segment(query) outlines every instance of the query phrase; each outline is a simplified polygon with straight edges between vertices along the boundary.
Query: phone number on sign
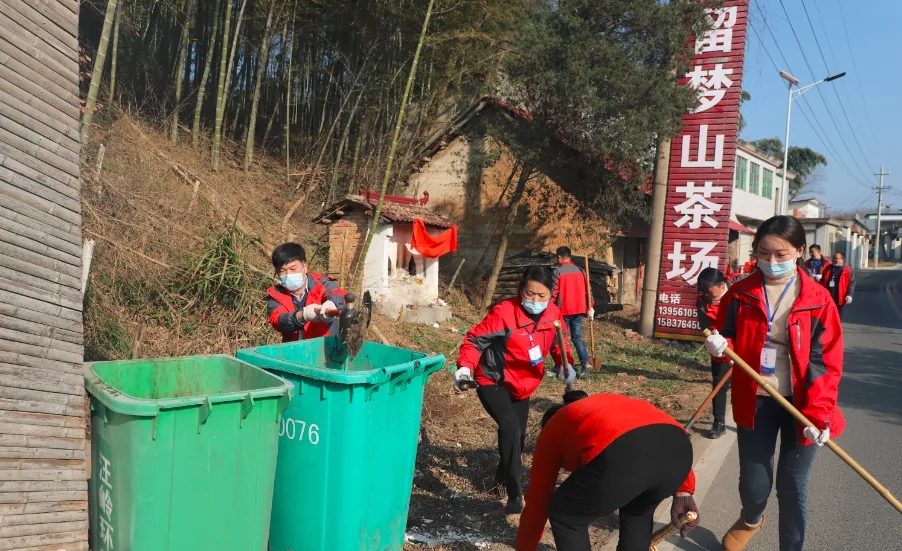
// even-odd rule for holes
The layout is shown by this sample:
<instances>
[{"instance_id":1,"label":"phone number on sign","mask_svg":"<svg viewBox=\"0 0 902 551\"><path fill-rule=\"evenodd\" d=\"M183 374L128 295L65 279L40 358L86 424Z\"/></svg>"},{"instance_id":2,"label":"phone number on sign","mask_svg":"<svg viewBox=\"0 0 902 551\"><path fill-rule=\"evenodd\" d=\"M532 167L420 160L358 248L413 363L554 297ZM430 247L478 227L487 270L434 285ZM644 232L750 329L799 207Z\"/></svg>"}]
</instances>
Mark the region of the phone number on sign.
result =
<instances>
[{"instance_id":1,"label":"phone number on sign","mask_svg":"<svg viewBox=\"0 0 902 551\"><path fill-rule=\"evenodd\" d=\"M676 316L690 318L696 318L698 314L697 310L693 308L686 308L666 306L662 305L658 307L658 315L663 316L667 315L672 316Z\"/></svg>"},{"instance_id":2,"label":"phone number on sign","mask_svg":"<svg viewBox=\"0 0 902 551\"><path fill-rule=\"evenodd\" d=\"M663 318L658 320L658 327L664 327L685 329L700 330L701 328L699 322L695 320L677 319L669 318Z\"/></svg>"}]
</instances>

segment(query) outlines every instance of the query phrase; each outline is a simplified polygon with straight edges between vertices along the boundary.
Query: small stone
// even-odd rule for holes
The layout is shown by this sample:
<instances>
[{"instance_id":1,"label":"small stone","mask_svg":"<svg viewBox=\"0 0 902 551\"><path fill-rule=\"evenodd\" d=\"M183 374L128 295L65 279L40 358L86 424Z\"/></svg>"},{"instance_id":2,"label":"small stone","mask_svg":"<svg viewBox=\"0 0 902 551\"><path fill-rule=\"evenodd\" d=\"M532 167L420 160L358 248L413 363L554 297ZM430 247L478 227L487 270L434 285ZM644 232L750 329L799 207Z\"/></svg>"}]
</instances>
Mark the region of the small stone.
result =
<instances>
[{"instance_id":1,"label":"small stone","mask_svg":"<svg viewBox=\"0 0 902 551\"><path fill-rule=\"evenodd\" d=\"M625 372L620 372L616 374L618 375L616 376L621 377L628 377L628 374Z\"/></svg>"}]
</instances>

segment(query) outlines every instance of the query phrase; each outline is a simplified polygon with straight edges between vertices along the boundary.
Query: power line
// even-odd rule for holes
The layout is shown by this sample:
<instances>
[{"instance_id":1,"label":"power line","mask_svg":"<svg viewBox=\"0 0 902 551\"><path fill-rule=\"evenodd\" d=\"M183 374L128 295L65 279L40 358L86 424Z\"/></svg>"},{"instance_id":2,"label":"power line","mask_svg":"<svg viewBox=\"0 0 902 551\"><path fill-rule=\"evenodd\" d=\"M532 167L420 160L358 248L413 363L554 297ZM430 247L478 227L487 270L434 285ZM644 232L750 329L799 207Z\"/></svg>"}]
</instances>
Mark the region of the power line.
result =
<instances>
[{"instance_id":1,"label":"power line","mask_svg":"<svg viewBox=\"0 0 902 551\"><path fill-rule=\"evenodd\" d=\"M870 185L854 174L852 170L848 167L836 148L829 139L825 137L826 133L817 118L809 115L805 107L811 108L807 101L807 98L800 97L799 108L803 116L810 125L812 130L824 146L828 148L828 152L839 162L840 167L852 181L864 187L870 188ZM780 70L766 46L761 34L757 29L753 23L750 27L754 34L758 37L759 41L767 56L776 70ZM769 32L787 69L791 68L771 29L765 23L765 27ZM816 129L820 128L820 133Z\"/></svg>"},{"instance_id":2,"label":"power line","mask_svg":"<svg viewBox=\"0 0 902 551\"><path fill-rule=\"evenodd\" d=\"M847 47L848 47L854 70L859 92L865 111L868 122L872 135L876 136L867 104L865 100L857 66L854 55L852 51L851 44L846 23L846 19L842 9L841 0L837 0L838 7L841 15L840 20L842 23L846 40Z\"/></svg>"},{"instance_id":3,"label":"power line","mask_svg":"<svg viewBox=\"0 0 902 551\"><path fill-rule=\"evenodd\" d=\"M844 102L840 98L837 87L835 85L831 87L843 113L847 124L862 156L866 163L870 165L870 160L862 147L858 137L846 111ZM830 70L816 31L809 14L806 2L803 0L801 2L819 52L826 71L830 75Z\"/></svg>"},{"instance_id":4,"label":"power line","mask_svg":"<svg viewBox=\"0 0 902 551\"><path fill-rule=\"evenodd\" d=\"M848 152L852 161L860 172L867 177L867 171L862 168L842 134L837 124L834 116L820 88L816 87L815 89L822 101L832 123L840 140ZM791 20L783 0L779 0L781 6L787 19L787 22L798 45L804 61L808 69L812 79L816 78L810 62L804 50L804 48Z\"/></svg>"}]
</instances>

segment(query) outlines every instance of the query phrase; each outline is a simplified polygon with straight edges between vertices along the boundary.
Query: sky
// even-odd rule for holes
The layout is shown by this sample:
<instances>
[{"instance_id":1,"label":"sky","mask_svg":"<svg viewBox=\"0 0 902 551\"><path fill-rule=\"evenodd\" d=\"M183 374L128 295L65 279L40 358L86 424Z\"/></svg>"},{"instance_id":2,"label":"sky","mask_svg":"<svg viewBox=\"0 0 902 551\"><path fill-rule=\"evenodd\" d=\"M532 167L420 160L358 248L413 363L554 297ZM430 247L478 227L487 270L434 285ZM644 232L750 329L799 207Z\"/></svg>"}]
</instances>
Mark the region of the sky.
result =
<instances>
[{"instance_id":1,"label":"sky","mask_svg":"<svg viewBox=\"0 0 902 551\"><path fill-rule=\"evenodd\" d=\"M786 127L787 83L779 75L779 70L785 70L797 78L803 87L829 75L846 71L846 77L820 84L793 101L789 145L809 147L828 158L818 193L809 194L823 200L831 211L876 212L877 201L876 189L881 162L890 174L884 178L885 185L895 187L884 194L884 205L889 205L894 212L902 208L902 154L898 132L902 127L902 109L898 99L902 90L902 63L899 56L902 51L902 1L889 0L750 0L750 22L742 87L752 96L741 108L747 124L740 137L748 141L769 137L784 139Z\"/></svg>"}]
</instances>

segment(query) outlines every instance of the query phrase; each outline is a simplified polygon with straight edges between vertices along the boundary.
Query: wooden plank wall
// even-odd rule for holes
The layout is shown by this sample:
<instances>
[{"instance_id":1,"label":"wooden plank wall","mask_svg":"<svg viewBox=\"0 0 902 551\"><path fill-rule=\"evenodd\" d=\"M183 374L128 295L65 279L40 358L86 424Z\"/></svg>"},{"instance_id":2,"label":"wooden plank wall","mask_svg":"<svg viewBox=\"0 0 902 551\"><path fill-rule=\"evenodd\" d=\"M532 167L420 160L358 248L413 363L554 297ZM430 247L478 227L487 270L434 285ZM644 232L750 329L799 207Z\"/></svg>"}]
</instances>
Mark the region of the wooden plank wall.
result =
<instances>
[{"instance_id":1,"label":"wooden plank wall","mask_svg":"<svg viewBox=\"0 0 902 551\"><path fill-rule=\"evenodd\" d=\"M82 248L79 171L78 0L0 0L0 550L87 550L88 513L85 450L85 398L82 373L83 343L81 283L81 252Z\"/></svg>"}]
</instances>

